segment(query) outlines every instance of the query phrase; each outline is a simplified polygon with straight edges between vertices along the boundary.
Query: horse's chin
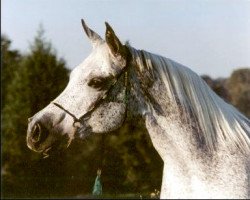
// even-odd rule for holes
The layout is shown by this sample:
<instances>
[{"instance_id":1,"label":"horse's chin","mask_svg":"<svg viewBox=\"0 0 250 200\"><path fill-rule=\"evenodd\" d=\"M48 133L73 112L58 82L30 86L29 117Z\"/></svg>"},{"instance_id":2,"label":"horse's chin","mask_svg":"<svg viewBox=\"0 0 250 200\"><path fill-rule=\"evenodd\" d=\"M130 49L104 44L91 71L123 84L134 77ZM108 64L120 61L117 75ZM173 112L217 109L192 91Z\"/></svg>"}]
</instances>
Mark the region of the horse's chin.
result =
<instances>
[{"instance_id":1,"label":"horse's chin","mask_svg":"<svg viewBox=\"0 0 250 200\"><path fill-rule=\"evenodd\" d=\"M57 136L54 136L50 135L45 139L43 143L39 144L39 147L37 148L33 148L28 145L29 148L34 151L41 154L44 157L42 158L47 158L57 154L57 153L66 149L69 148L69 147L74 139L84 139L90 135L91 133L91 128L87 127L83 128L83 127L76 129L70 133L65 133L61 135L57 134Z\"/></svg>"},{"instance_id":2,"label":"horse's chin","mask_svg":"<svg viewBox=\"0 0 250 200\"><path fill-rule=\"evenodd\" d=\"M41 144L40 148L37 150L35 151L39 153L43 156L43 158L47 158L51 156L56 154L61 151L68 148L70 145L73 139L69 138L68 136L64 136L53 140L51 142L47 141L46 140L44 144Z\"/></svg>"}]
</instances>

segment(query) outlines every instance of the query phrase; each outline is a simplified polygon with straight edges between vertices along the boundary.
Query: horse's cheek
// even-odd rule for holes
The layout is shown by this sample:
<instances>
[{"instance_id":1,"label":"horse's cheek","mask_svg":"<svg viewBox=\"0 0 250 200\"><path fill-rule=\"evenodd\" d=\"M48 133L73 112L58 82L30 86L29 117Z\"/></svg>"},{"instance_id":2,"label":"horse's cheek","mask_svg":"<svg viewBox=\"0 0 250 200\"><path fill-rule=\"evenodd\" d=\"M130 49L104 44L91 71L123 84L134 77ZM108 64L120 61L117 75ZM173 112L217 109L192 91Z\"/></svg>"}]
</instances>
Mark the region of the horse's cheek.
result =
<instances>
[{"instance_id":1,"label":"horse's cheek","mask_svg":"<svg viewBox=\"0 0 250 200\"><path fill-rule=\"evenodd\" d=\"M125 116L126 108L125 110L125 105L124 103L110 102L108 103L106 103L98 108L91 116L90 120L89 121L89 125L91 126L94 133L104 133L108 132L113 131L121 127L123 123Z\"/></svg>"}]
</instances>

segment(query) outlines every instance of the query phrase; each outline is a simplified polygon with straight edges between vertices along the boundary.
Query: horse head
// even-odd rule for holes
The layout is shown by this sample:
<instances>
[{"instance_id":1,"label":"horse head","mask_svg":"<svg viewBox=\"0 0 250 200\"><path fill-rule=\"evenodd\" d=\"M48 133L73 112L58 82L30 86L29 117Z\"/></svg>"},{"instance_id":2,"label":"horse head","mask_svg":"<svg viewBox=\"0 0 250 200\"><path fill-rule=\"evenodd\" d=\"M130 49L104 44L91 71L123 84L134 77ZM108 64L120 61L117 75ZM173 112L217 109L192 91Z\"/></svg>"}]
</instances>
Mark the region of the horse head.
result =
<instances>
[{"instance_id":1,"label":"horse head","mask_svg":"<svg viewBox=\"0 0 250 200\"><path fill-rule=\"evenodd\" d=\"M68 84L62 93L48 105L29 119L27 134L27 144L30 149L48 156L49 151L63 144L68 146L75 137L84 138L93 133L106 133L117 129L122 126L126 115L126 102L127 80L126 73L129 60L129 51L126 46L122 44L109 24L106 22L106 29L105 40L87 26L82 19L82 24L86 34L92 43L93 48L91 53L82 63L72 70Z\"/></svg>"}]
</instances>

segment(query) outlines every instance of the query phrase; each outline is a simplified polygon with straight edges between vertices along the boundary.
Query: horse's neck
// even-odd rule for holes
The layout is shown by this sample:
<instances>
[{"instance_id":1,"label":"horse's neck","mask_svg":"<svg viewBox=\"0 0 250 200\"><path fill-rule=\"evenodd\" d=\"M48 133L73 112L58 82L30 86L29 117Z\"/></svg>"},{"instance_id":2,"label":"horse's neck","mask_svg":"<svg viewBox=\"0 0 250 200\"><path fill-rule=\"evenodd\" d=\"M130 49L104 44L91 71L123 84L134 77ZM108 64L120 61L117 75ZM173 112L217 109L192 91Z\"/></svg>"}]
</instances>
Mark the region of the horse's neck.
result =
<instances>
[{"instance_id":1,"label":"horse's neck","mask_svg":"<svg viewBox=\"0 0 250 200\"><path fill-rule=\"evenodd\" d=\"M194 119L185 122L185 116L184 119L178 104L169 98L164 84L158 79L150 80L147 70L144 67L144 72L131 72L131 78L130 111L134 117L142 116L154 146L157 151L164 161L164 165L163 180L161 194L161 198L194 198L205 197L210 198L214 197L221 198L246 198L250 193L249 188L249 184L250 177L246 177L250 169L245 167L249 164L249 157L242 155L238 150L229 148L225 145L221 144L215 144L218 146L217 151L209 152L205 144L202 140L201 134L195 122L194 126L190 125Z\"/></svg>"},{"instance_id":2,"label":"horse's neck","mask_svg":"<svg viewBox=\"0 0 250 200\"><path fill-rule=\"evenodd\" d=\"M145 115L145 121L146 127L148 131L154 146L164 161L174 162L177 168L179 166L183 167L184 165L183 160L190 158L192 161L191 156L195 154L193 153L196 148L195 145L195 140L192 134L189 129L184 127L179 120L175 119L176 116L173 117L169 116L168 117L164 116L160 116L156 114L149 113ZM189 166L189 163L185 164Z\"/></svg>"},{"instance_id":3,"label":"horse's neck","mask_svg":"<svg viewBox=\"0 0 250 200\"><path fill-rule=\"evenodd\" d=\"M153 101L147 101L150 107L145 114L145 124L155 148L163 159L164 163L162 190L162 197L169 197L194 198L205 197L210 198L214 197L221 198L243 198L247 197L248 189L250 184L248 174L246 167L249 160L246 155L242 155L238 150L218 142L216 151L209 151L206 145L202 140L200 129L196 125L194 118L185 122L185 118L182 113L177 104L168 98L160 84L156 84L149 89L149 94L154 94L158 104L156 107L152 105ZM228 180L232 180L229 185ZM235 191L234 187L237 187L237 191ZM191 125L192 121L194 125Z\"/></svg>"},{"instance_id":4,"label":"horse's neck","mask_svg":"<svg viewBox=\"0 0 250 200\"><path fill-rule=\"evenodd\" d=\"M210 198L214 197L221 198L235 198L239 197L244 198L248 196L249 177L247 177L247 171L250 172L246 167L249 160L239 152L237 154L236 150L232 155L227 149L222 146L215 152L210 154L197 147L195 137L193 137L194 133L176 120L166 117L148 114L145 114L145 123L154 146L164 161L164 166L162 188L162 198L196 198L203 197ZM235 191L234 187L237 187L237 191ZM227 183L229 179L231 182Z\"/></svg>"}]
</instances>

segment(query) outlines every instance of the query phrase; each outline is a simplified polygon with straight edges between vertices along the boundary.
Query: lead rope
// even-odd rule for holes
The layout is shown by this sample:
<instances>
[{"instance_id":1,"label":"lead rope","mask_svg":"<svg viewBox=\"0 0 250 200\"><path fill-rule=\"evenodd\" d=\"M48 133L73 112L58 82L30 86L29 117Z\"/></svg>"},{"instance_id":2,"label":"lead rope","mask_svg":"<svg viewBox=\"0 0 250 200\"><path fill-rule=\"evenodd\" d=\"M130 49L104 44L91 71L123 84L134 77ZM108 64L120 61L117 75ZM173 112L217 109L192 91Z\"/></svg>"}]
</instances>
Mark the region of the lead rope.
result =
<instances>
[{"instance_id":1,"label":"lead rope","mask_svg":"<svg viewBox=\"0 0 250 200\"><path fill-rule=\"evenodd\" d=\"M129 90L128 75L128 71L125 71L124 75L124 79L125 93L124 100L125 108L125 112L124 119L122 125L125 123L127 117L128 103Z\"/></svg>"}]
</instances>

